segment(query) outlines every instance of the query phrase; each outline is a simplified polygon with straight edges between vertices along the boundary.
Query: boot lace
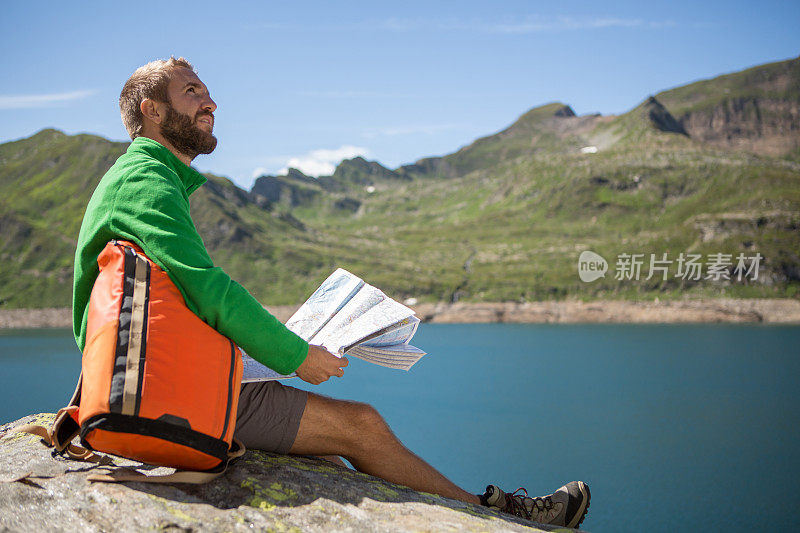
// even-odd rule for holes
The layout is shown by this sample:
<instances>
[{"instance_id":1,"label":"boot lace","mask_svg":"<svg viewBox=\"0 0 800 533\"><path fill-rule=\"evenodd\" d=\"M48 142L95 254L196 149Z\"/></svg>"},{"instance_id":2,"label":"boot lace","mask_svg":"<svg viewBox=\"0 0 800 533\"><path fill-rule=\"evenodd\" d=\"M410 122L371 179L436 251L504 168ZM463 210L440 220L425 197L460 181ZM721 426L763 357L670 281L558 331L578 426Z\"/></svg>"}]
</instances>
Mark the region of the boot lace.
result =
<instances>
[{"instance_id":1,"label":"boot lace","mask_svg":"<svg viewBox=\"0 0 800 533\"><path fill-rule=\"evenodd\" d=\"M529 497L525 488L519 488L511 494L506 494L506 505L502 510L510 514L530 520L541 522L545 522L549 519L548 514L553 508L553 503L550 496L542 497Z\"/></svg>"}]
</instances>

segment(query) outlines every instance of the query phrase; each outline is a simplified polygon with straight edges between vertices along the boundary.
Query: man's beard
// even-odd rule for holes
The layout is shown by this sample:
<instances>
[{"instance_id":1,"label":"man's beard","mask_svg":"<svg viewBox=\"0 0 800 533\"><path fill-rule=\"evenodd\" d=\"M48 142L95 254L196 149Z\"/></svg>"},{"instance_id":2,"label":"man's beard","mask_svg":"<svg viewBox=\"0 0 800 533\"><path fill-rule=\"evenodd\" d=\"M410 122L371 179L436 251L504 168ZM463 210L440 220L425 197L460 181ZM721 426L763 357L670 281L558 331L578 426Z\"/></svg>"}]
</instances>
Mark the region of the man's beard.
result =
<instances>
[{"instance_id":1,"label":"man's beard","mask_svg":"<svg viewBox=\"0 0 800 533\"><path fill-rule=\"evenodd\" d=\"M193 159L200 154L210 154L216 148L217 140L212 133L201 130L196 124L197 118L211 113L203 112L197 114L194 121L187 115L177 112L170 104L167 109L165 119L160 125L160 131L164 138L179 152L188 156Z\"/></svg>"}]
</instances>

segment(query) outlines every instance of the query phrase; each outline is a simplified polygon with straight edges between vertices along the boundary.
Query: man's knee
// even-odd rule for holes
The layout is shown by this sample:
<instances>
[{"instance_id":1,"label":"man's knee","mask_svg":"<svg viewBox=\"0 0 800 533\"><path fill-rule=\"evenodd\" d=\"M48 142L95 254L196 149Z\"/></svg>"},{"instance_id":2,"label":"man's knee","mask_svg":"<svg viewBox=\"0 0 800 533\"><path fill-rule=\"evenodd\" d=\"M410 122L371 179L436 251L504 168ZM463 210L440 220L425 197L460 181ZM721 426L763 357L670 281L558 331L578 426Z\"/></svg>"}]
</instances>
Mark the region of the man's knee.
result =
<instances>
[{"instance_id":1,"label":"man's knee","mask_svg":"<svg viewBox=\"0 0 800 533\"><path fill-rule=\"evenodd\" d=\"M366 403L322 397L310 392L306 410L301 421L301 430L298 435L304 445L308 443L303 439L318 439L320 443L335 444L335 449L326 449L326 453L357 455L368 452L378 446L384 444L394 437L386 422L374 407ZM308 449L300 445L303 453L308 453ZM313 453L319 453L312 444Z\"/></svg>"},{"instance_id":2,"label":"man's knee","mask_svg":"<svg viewBox=\"0 0 800 533\"><path fill-rule=\"evenodd\" d=\"M385 438L394 436L384 419L376 409L369 404L356 402L351 405L350 421L353 429L352 435L358 443L365 443L365 439L373 438Z\"/></svg>"},{"instance_id":3,"label":"man's knee","mask_svg":"<svg viewBox=\"0 0 800 533\"><path fill-rule=\"evenodd\" d=\"M365 403L356 403L354 406L354 412L353 421L359 428L378 429L382 429L388 427L384 419L376 409L370 405Z\"/></svg>"}]
</instances>

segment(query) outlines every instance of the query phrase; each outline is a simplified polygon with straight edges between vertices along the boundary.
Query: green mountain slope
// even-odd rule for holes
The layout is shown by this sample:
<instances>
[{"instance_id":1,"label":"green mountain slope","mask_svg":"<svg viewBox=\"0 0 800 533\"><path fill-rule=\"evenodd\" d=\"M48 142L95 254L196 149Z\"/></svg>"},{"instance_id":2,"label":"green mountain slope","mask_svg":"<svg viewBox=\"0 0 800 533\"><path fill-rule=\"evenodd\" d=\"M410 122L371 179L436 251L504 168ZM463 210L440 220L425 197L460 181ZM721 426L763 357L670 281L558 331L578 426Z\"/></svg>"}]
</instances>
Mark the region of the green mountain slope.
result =
<instances>
[{"instance_id":1,"label":"green mountain slope","mask_svg":"<svg viewBox=\"0 0 800 533\"><path fill-rule=\"evenodd\" d=\"M343 161L331 176L315 179L293 169L285 176L263 176L249 192L216 175L192 197L192 214L214 260L267 304L299 303L335 266L358 273L396 298L414 297L424 301L510 301L558 298L666 298L687 296L794 296L800 287L800 161L785 149L797 145L800 132L786 125L779 135L765 126L767 114L741 114L698 130L701 114L714 117L733 102L754 102L758 109L777 109L775 124L793 120L799 60L767 65L660 93L619 116L576 116L568 106L557 102L532 109L507 128L445 156L426 158L394 170L360 158ZM84 207L97 181L126 146L89 135L70 136L46 129L28 139L0 145L0 255L0 306L13 307L69 305L73 249ZM758 280L710 279L690 280L676 276L679 254L699 254L707 266L712 254L729 254L731 263L725 271L732 275L737 254L762 256ZM606 277L588 284L577 276L577 256L586 249L601 254L610 264ZM614 279L615 265L621 254L643 254L640 279ZM648 275L650 255L671 260L667 279Z\"/></svg>"},{"instance_id":2,"label":"green mountain slope","mask_svg":"<svg viewBox=\"0 0 800 533\"><path fill-rule=\"evenodd\" d=\"M539 153L559 154L576 151L591 143L589 134L600 124L608 120L598 115L576 116L570 107L561 103L550 103L530 110L524 114L512 125L496 134L481 138L453 153L442 157L428 158L418 161L414 164L401 167L398 172L417 177L453 177L465 175L476 170L491 169L502 162Z\"/></svg>"},{"instance_id":3,"label":"green mountain slope","mask_svg":"<svg viewBox=\"0 0 800 533\"><path fill-rule=\"evenodd\" d=\"M125 149L125 145L89 135L68 136L48 128L29 138L0 145L0 263L0 303L4 306L17 307L55 305L65 305L71 299L72 259L82 216L91 193L102 175Z\"/></svg>"},{"instance_id":4,"label":"green mountain slope","mask_svg":"<svg viewBox=\"0 0 800 533\"><path fill-rule=\"evenodd\" d=\"M70 304L73 256L82 217L91 194L102 176L127 147L127 143L116 143L91 135L69 136L54 130L44 130L29 138L0 145L0 259L4 267L0 271L0 305L8 307L66 306ZM192 215L214 259L224 264L235 277L248 285L259 297L280 303L294 302L282 295L310 290L313 284L304 277L328 267L322 262L326 248L291 215L276 212L268 202L240 189L224 177L209 176L209 183L192 195ZM281 265L288 255L288 267Z\"/></svg>"}]
</instances>

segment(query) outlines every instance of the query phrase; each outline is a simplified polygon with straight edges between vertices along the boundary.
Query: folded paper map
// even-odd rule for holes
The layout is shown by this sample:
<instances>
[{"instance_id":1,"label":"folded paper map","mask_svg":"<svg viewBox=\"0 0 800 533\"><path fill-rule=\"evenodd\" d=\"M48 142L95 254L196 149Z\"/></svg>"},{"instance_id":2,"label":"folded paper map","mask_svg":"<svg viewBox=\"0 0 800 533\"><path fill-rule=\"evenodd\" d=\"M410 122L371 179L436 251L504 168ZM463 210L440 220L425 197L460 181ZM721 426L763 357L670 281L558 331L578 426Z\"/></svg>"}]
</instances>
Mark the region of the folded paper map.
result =
<instances>
[{"instance_id":1,"label":"folded paper map","mask_svg":"<svg viewBox=\"0 0 800 533\"><path fill-rule=\"evenodd\" d=\"M336 269L286 323L286 327L311 344L319 345L338 356L353 356L378 365L407 370L426 353L409 344L417 329L419 322L413 310L386 296L383 292L343 269ZM243 353L244 372L242 381L246 382L288 378L296 375L281 375Z\"/></svg>"}]
</instances>

